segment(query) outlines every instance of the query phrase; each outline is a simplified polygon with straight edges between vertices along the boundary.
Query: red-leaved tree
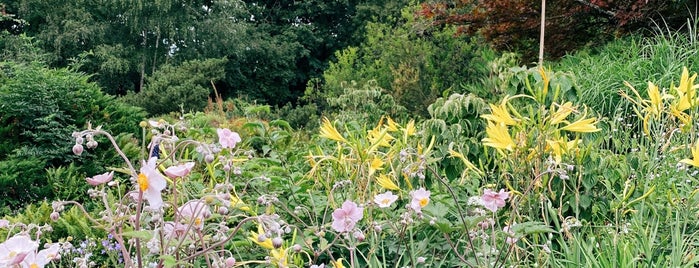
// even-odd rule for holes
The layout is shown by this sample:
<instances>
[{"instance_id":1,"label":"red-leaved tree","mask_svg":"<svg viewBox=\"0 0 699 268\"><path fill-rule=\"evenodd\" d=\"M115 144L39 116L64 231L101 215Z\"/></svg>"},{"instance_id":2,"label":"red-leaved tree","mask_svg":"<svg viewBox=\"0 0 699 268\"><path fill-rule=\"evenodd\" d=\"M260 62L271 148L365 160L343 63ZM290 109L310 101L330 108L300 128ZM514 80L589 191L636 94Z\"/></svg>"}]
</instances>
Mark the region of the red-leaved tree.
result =
<instances>
[{"instance_id":1,"label":"red-leaved tree","mask_svg":"<svg viewBox=\"0 0 699 268\"><path fill-rule=\"evenodd\" d=\"M666 21L669 27L679 27L694 9L695 1L687 0L546 0L546 32L545 49L547 57L559 57L569 52L586 45L593 45L604 42L620 35L651 27L657 22ZM535 0L448 0L423 2L417 15L431 20L437 25L451 24L460 26L460 33L473 34L479 33L497 49L516 51L522 54L524 60L532 60L536 58L540 29L541 1Z\"/></svg>"}]
</instances>

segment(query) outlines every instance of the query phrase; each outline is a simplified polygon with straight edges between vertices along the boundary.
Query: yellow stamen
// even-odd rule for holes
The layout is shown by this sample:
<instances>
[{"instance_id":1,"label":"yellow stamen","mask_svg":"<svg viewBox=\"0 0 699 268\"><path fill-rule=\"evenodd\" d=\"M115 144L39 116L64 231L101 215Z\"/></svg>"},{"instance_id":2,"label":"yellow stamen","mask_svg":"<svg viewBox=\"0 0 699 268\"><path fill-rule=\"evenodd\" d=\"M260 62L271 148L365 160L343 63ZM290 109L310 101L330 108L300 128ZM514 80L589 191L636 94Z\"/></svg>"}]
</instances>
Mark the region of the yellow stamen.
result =
<instances>
[{"instance_id":1,"label":"yellow stamen","mask_svg":"<svg viewBox=\"0 0 699 268\"><path fill-rule=\"evenodd\" d=\"M147 177L145 174L141 173L138 176L137 182L141 191L145 191L147 190L149 186Z\"/></svg>"},{"instance_id":2,"label":"yellow stamen","mask_svg":"<svg viewBox=\"0 0 699 268\"><path fill-rule=\"evenodd\" d=\"M420 207L424 207L429 203L429 199L425 198L423 198L419 200L419 203Z\"/></svg>"}]
</instances>

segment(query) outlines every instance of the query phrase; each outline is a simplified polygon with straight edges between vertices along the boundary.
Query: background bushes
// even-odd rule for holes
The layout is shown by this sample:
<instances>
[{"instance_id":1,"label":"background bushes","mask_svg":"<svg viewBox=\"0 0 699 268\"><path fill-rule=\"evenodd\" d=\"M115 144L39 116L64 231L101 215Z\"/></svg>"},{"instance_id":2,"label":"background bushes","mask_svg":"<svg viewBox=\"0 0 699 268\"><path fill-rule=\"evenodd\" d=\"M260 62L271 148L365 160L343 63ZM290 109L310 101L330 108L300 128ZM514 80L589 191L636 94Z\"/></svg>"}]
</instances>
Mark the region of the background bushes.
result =
<instances>
[{"instance_id":1,"label":"background bushes","mask_svg":"<svg viewBox=\"0 0 699 268\"><path fill-rule=\"evenodd\" d=\"M90 124L94 127L101 126L113 133L121 133L125 135L139 133L138 123L146 116L141 109L125 104L101 92L97 85L88 82L88 76L76 73L66 69L47 69L39 63L24 64L12 62L2 62L0 66L0 160L0 185L4 190L0 197L0 206L4 209L3 213L22 205L46 198L64 198L56 195L46 181L46 169L61 166L65 166L75 161L81 162L81 167L73 174L80 179L104 172L106 167L114 164L113 152L106 150L97 150L97 154L92 154L86 150L84 157L78 159L70 152L75 140L71 137L71 133Z\"/></svg>"}]
</instances>

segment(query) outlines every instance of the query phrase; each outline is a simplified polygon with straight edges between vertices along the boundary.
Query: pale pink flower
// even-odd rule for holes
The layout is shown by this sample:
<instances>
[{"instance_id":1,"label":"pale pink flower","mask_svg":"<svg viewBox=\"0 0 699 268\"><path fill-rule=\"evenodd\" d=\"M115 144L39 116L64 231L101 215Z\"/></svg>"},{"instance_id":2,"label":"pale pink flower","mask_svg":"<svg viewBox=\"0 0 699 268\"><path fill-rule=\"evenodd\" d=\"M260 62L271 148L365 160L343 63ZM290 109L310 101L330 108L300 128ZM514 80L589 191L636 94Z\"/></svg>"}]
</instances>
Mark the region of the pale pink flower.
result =
<instances>
[{"instance_id":1,"label":"pale pink flower","mask_svg":"<svg viewBox=\"0 0 699 268\"><path fill-rule=\"evenodd\" d=\"M219 138L219 143L221 144L222 148L235 148L236 144L241 141L241 138L239 134L228 129L222 129L220 128L216 130Z\"/></svg>"},{"instance_id":2,"label":"pale pink flower","mask_svg":"<svg viewBox=\"0 0 699 268\"><path fill-rule=\"evenodd\" d=\"M489 189L485 189L482 198L481 196L482 203L486 208L493 212L495 212L500 208L504 207L506 203L505 202L509 197L509 193L502 189L497 193Z\"/></svg>"},{"instance_id":3,"label":"pale pink flower","mask_svg":"<svg viewBox=\"0 0 699 268\"><path fill-rule=\"evenodd\" d=\"M374 197L374 202L381 208L386 208L392 205L398 198L398 196L393 194L391 191L386 191L385 193L379 194Z\"/></svg>"},{"instance_id":4,"label":"pale pink flower","mask_svg":"<svg viewBox=\"0 0 699 268\"><path fill-rule=\"evenodd\" d=\"M340 232L350 232L355 226L357 222L363 218L363 208L358 207L357 203L347 200L342 204L342 207L335 210L332 214L333 221L331 226L335 231Z\"/></svg>"},{"instance_id":5,"label":"pale pink flower","mask_svg":"<svg viewBox=\"0 0 699 268\"><path fill-rule=\"evenodd\" d=\"M171 166L164 170L164 173L169 177L173 179L181 177L183 177L189 174L193 168L195 164L194 162L189 162L175 166Z\"/></svg>"},{"instance_id":6,"label":"pale pink flower","mask_svg":"<svg viewBox=\"0 0 699 268\"><path fill-rule=\"evenodd\" d=\"M207 204L202 201L198 200L193 200L187 202L178 209L180 216L187 220L191 222L196 229L201 229L206 218L209 218L212 214L210 208Z\"/></svg>"},{"instance_id":7,"label":"pale pink flower","mask_svg":"<svg viewBox=\"0 0 699 268\"><path fill-rule=\"evenodd\" d=\"M19 264L31 253L35 252L38 247L38 243L30 239L30 237L26 235L15 235L4 242L0 244L0 267L13 267Z\"/></svg>"},{"instance_id":8,"label":"pale pink flower","mask_svg":"<svg viewBox=\"0 0 699 268\"><path fill-rule=\"evenodd\" d=\"M57 242L47 248L43 249L37 253L35 252L31 252L26 256L21 264L22 267L35 268L41 268L46 266L50 262L54 260L58 257L59 253L60 246Z\"/></svg>"},{"instance_id":9,"label":"pale pink flower","mask_svg":"<svg viewBox=\"0 0 699 268\"><path fill-rule=\"evenodd\" d=\"M430 192L423 188L413 191L409 192L412 198L410 205L410 206L413 210L417 212L421 212L421 209L427 205L429 203L430 199Z\"/></svg>"},{"instance_id":10,"label":"pale pink flower","mask_svg":"<svg viewBox=\"0 0 699 268\"><path fill-rule=\"evenodd\" d=\"M147 162L143 161L137 180L138 186L140 191L143 192L143 196L148 202L151 209L158 210L162 205L162 199L161 192L166 186L166 182L165 178L157 169L156 163L157 161L157 157L152 157Z\"/></svg>"},{"instance_id":11,"label":"pale pink flower","mask_svg":"<svg viewBox=\"0 0 699 268\"><path fill-rule=\"evenodd\" d=\"M98 186L98 185L106 183L112 180L114 172L113 171L111 172L107 172L99 175L95 175L95 176L90 178L86 178L87 183L91 185L92 186Z\"/></svg>"},{"instance_id":12,"label":"pale pink flower","mask_svg":"<svg viewBox=\"0 0 699 268\"><path fill-rule=\"evenodd\" d=\"M160 121L150 120L148 120L148 122L151 127L158 128L162 128L164 127L164 123Z\"/></svg>"},{"instance_id":13,"label":"pale pink flower","mask_svg":"<svg viewBox=\"0 0 699 268\"><path fill-rule=\"evenodd\" d=\"M188 229L186 225L176 222L169 221L164 223L163 228L163 232L165 236L165 238L170 239L178 239L183 237L186 233Z\"/></svg>"},{"instance_id":14,"label":"pale pink flower","mask_svg":"<svg viewBox=\"0 0 699 268\"><path fill-rule=\"evenodd\" d=\"M4 219L0 219L0 228L8 228L10 224L10 222L8 220Z\"/></svg>"}]
</instances>

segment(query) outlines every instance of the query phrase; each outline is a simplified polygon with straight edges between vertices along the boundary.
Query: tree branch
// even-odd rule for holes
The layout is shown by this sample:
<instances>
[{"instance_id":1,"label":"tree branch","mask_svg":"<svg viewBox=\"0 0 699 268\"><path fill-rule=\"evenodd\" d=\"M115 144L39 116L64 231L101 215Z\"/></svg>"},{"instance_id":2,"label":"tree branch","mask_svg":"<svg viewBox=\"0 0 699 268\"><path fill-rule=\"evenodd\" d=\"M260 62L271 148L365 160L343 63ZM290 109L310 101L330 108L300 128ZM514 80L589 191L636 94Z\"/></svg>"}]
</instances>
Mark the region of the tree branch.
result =
<instances>
[{"instance_id":1,"label":"tree branch","mask_svg":"<svg viewBox=\"0 0 699 268\"><path fill-rule=\"evenodd\" d=\"M611 11L607 10L604 9L599 6L587 1L583 0L573 0L579 3L589 7L596 10L597 11L612 17L616 16L616 13Z\"/></svg>"}]
</instances>

